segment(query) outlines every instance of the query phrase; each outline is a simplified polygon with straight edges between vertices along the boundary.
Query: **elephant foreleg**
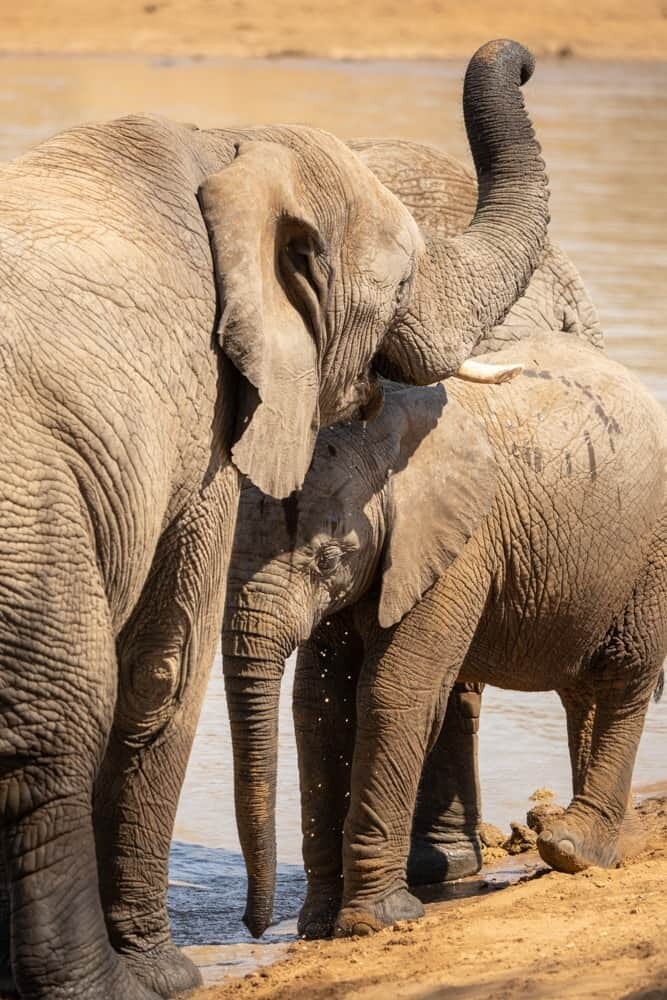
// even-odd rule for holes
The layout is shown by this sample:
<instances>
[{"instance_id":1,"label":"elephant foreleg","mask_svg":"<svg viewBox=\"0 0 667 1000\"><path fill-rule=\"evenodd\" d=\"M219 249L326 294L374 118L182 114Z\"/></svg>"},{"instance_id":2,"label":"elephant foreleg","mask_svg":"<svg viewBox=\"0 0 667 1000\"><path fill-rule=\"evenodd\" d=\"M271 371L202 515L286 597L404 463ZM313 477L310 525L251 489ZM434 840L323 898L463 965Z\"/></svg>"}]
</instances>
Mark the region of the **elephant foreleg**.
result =
<instances>
[{"instance_id":1,"label":"elephant foreleg","mask_svg":"<svg viewBox=\"0 0 667 1000\"><path fill-rule=\"evenodd\" d=\"M347 615L341 614L324 622L299 650L294 688L293 707L299 766L303 833L303 857L307 880L307 896L299 915L298 930L306 938L321 938L331 936L342 898L342 846L343 826L349 801L349 779L354 747L356 686L363 653L363 646Z\"/></svg>"},{"instance_id":2,"label":"elephant foreleg","mask_svg":"<svg viewBox=\"0 0 667 1000\"><path fill-rule=\"evenodd\" d=\"M424 912L421 903L408 892L406 873L416 795L425 757L439 734L450 690L458 675L485 604L488 585L474 566L476 554L471 545L448 573L397 626L377 632L369 644L357 692L357 730L351 784L351 802L344 828L344 901L336 925L336 934L369 933L397 920L419 917Z\"/></svg>"},{"instance_id":3,"label":"elephant foreleg","mask_svg":"<svg viewBox=\"0 0 667 1000\"><path fill-rule=\"evenodd\" d=\"M481 815L481 808L477 753L479 721L483 684L457 682L450 695L444 722L436 743L426 761L421 779L413 825L408 871L409 885L430 884L457 879L478 872L482 865L482 854L478 831Z\"/></svg>"},{"instance_id":4,"label":"elephant foreleg","mask_svg":"<svg viewBox=\"0 0 667 1000\"><path fill-rule=\"evenodd\" d=\"M179 518L162 539L140 602L119 639L120 680L117 706L111 737L96 786L95 819L100 887L110 939L116 950L126 958L136 975L161 997L172 997L201 983L200 972L172 941L167 908L168 858L178 800L207 683L223 613L225 574L234 528L234 492L216 479L200 499Z\"/></svg>"}]
</instances>

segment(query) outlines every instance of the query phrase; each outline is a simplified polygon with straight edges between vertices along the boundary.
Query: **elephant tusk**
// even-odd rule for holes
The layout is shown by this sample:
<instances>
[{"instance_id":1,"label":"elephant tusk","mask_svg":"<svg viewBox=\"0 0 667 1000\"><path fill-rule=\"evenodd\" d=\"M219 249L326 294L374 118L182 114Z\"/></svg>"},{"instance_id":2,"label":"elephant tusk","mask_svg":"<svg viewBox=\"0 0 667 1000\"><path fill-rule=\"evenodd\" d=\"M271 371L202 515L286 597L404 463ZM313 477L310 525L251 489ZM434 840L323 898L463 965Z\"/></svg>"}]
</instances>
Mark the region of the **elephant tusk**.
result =
<instances>
[{"instance_id":1,"label":"elephant tusk","mask_svg":"<svg viewBox=\"0 0 667 1000\"><path fill-rule=\"evenodd\" d=\"M488 384L501 384L512 380L522 373L524 369L523 364L491 364L468 359L460 366L453 376L468 382Z\"/></svg>"}]
</instances>

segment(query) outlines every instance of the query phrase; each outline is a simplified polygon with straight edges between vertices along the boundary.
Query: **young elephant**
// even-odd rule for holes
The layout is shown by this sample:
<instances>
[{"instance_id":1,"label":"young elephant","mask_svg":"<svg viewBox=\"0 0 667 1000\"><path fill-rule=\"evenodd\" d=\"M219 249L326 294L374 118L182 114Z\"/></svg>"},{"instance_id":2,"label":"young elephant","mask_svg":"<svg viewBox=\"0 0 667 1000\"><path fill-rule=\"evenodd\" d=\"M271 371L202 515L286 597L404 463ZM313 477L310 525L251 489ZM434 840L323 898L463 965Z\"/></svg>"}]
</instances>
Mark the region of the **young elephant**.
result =
<instances>
[{"instance_id":1,"label":"young elephant","mask_svg":"<svg viewBox=\"0 0 667 1000\"><path fill-rule=\"evenodd\" d=\"M273 882L276 705L284 657L301 641L295 712L299 737L308 897L300 925L310 935L329 931L342 896L338 932L370 930L422 911L405 886L412 818L424 757L437 738L451 686L456 679L524 690L557 690L565 703L573 767L573 800L564 816L539 838L539 848L546 861L563 871L614 863L643 719L667 646L667 513L665 503L666 416L631 374L591 347L552 333L507 347L493 359L526 365L524 374L508 386L482 388L457 383L423 389L389 389L381 415L367 424L353 423L321 433L304 490L278 505L248 485L243 490L230 579L223 644L232 717L242 843L256 890L247 919L256 933L266 924ZM344 887L340 879L342 821L347 813L342 847ZM349 794L345 766L352 760Z\"/></svg>"}]
</instances>

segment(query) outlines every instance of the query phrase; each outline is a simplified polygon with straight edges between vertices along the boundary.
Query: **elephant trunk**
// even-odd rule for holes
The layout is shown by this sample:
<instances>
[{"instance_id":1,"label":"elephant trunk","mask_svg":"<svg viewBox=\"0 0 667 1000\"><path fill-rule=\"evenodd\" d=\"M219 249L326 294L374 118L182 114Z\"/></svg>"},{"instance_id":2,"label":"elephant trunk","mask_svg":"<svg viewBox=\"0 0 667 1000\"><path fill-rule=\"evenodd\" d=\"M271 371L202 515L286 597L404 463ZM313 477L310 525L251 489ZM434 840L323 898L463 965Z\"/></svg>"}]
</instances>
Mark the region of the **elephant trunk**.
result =
<instances>
[{"instance_id":1,"label":"elephant trunk","mask_svg":"<svg viewBox=\"0 0 667 1000\"><path fill-rule=\"evenodd\" d=\"M454 374L484 333L500 323L525 290L543 252L549 219L547 176L539 147L519 88L531 77L534 66L533 55L515 42L501 40L486 44L472 58L465 77L463 103L466 128L478 178L478 200L475 214L466 231L453 239L426 235L426 249L418 264L409 309L386 338L376 367L384 375L417 384L428 384Z\"/></svg>"},{"instance_id":2,"label":"elephant trunk","mask_svg":"<svg viewBox=\"0 0 667 1000\"><path fill-rule=\"evenodd\" d=\"M246 905L243 920L253 937L259 937L271 923L274 899L276 874L276 843L275 820L278 738L279 700L285 659L279 654L263 659L224 654L224 674L233 748L235 804L238 833L246 865L248 882Z\"/></svg>"}]
</instances>

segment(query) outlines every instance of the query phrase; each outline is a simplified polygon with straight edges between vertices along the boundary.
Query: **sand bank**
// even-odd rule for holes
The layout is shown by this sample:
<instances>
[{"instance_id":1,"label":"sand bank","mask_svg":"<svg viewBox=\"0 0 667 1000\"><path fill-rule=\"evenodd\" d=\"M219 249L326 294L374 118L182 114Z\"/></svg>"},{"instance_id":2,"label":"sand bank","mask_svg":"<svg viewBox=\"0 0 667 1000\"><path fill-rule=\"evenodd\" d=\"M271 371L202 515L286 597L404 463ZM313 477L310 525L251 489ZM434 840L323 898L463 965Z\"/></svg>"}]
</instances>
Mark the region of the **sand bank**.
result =
<instances>
[{"instance_id":1,"label":"sand bank","mask_svg":"<svg viewBox=\"0 0 667 1000\"><path fill-rule=\"evenodd\" d=\"M541 55L571 55L615 59L667 59L667 3L663 0L585 0L544 0L540 3L498 0L409 0L289 0L277 3L266 0L99 0L6 0L0 6L0 51L15 53L123 53L190 56L242 56L259 57L288 55L339 58L431 58L468 57L482 42L495 37L515 37Z\"/></svg>"},{"instance_id":2,"label":"sand bank","mask_svg":"<svg viewBox=\"0 0 667 1000\"><path fill-rule=\"evenodd\" d=\"M616 870L591 869L574 877L541 869L538 856L522 855L523 864L536 864L527 881L484 894L478 890L466 898L428 904L426 918L412 924L399 924L372 937L322 942L295 942L286 961L197 994L197 1000L387 1000L517 1000L528 997L540 1000L572 1000L576 998L652 1000L667 997L667 893L667 798L646 799L643 806L649 833L645 851Z\"/></svg>"}]
</instances>

